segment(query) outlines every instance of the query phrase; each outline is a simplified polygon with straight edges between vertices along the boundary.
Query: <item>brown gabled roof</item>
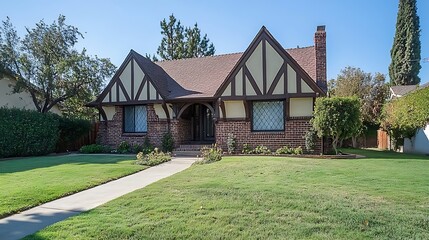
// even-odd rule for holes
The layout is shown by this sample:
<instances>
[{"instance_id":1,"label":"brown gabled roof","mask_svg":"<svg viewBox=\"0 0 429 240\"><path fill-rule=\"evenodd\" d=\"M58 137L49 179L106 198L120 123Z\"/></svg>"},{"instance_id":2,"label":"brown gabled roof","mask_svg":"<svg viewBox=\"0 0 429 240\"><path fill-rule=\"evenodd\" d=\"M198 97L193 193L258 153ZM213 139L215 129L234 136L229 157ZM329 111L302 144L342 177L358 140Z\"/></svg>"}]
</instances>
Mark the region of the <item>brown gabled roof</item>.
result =
<instances>
[{"instance_id":1,"label":"brown gabled roof","mask_svg":"<svg viewBox=\"0 0 429 240\"><path fill-rule=\"evenodd\" d=\"M183 88L195 92L192 94L185 97L213 97L219 87L240 58L243 53L236 53L234 54L229 54L205 57L197 58L192 58L157 62L155 63L159 66ZM184 97L180 90L172 86L169 86L170 93L169 98L177 98Z\"/></svg>"},{"instance_id":2,"label":"brown gabled roof","mask_svg":"<svg viewBox=\"0 0 429 240\"><path fill-rule=\"evenodd\" d=\"M155 64L162 68L169 77L168 79L174 79L174 81L168 81L168 86L167 86L169 94L167 97L169 99L186 97L187 98L202 98L213 97L228 75L233 69L243 54L244 53L231 53L233 54L228 54L212 56L197 58L193 58L174 60L155 62ZM291 55L313 80L315 79L316 63L315 50L314 46L299 48L285 50Z\"/></svg>"}]
</instances>

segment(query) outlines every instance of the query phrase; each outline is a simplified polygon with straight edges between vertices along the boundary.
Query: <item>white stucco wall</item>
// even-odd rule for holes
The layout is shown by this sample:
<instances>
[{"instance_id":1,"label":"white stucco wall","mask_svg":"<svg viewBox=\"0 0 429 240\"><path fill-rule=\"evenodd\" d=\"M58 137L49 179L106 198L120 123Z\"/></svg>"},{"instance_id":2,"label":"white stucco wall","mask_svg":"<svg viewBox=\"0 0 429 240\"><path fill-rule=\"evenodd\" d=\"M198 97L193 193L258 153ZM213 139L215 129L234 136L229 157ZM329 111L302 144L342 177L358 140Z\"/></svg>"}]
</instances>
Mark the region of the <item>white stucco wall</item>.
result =
<instances>
[{"instance_id":1,"label":"white stucco wall","mask_svg":"<svg viewBox=\"0 0 429 240\"><path fill-rule=\"evenodd\" d=\"M153 104L155 112L159 119L167 119L167 116L163 107L162 108L162 104ZM170 119L173 115L172 105L167 103L167 109L169 113Z\"/></svg>"},{"instance_id":2,"label":"white stucco wall","mask_svg":"<svg viewBox=\"0 0 429 240\"><path fill-rule=\"evenodd\" d=\"M414 138L413 139L413 143L411 143L410 139L406 138L404 141L403 152L408 153L412 153L429 154L429 124L424 128L419 129Z\"/></svg>"},{"instance_id":3,"label":"white stucco wall","mask_svg":"<svg viewBox=\"0 0 429 240\"><path fill-rule=\"evenodd\" d=\"M112 120L114 116L116 113L115 106L104 106L102 107L104 111L106 114L107 120Z\"/></svg>"},{"instance_id":4,"label":"white stucco wall","mask_svg":"<svg viewBox=\"0 0 429 240\"><path fill-rule=\"evenodd\" d=\"M36 109L33 102L30 94L26 92L16 93L12 93L14 82L16 80L12 80L8 78L4 78L0 80L0 107L15 108L34 110Z\"/></svg>"},{"instance_id":5,"label":"white stucco wall","mask_svg":"<svg viewBox=\"0 0 429 240\"><path fill-rule=\"evenodd\" d=\"M313 115L313 98L291 98L290 101L290 116L293 117L309 117Z\"/></svg>"},{"instance_id":6,"label":"white stucco wall","mask_svg":"<svg viewBox=\"0 0 429 240\"><path fill-rule=\"evenodd\" d=\"M224 102L225 104L226 118L245 118L246 114L245 115L245 110L243 101L226 101Z\"/></svg>"},{"instance_id":7,"label":"white stucco wall","mask_svg":"<svg viewBox=\"0 0 429 240\"><path fill-rule=\"evenodd\" d=\"M29 92L12 93L14 84L16 83L14 79L6 78L2 78L0 81L0 107L13 108L25 109L30 110L37 110L34 104L31 96ZM61 116L61 112L57 106L51 108L50 112L55 113Z\"/></svg>"}]
</instances>

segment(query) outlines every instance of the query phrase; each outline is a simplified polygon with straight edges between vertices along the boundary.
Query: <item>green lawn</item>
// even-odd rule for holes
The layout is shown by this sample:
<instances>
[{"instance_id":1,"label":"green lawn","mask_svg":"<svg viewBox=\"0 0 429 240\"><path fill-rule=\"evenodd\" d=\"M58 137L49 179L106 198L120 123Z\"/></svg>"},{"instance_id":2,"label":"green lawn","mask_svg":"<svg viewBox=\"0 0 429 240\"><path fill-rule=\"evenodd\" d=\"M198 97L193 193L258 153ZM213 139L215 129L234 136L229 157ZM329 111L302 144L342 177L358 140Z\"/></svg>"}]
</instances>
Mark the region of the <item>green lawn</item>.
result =
<instances>
[{"instance_id":1,"label":"green lawn","mask_svg":"<svg viewBox=\"0 0 429 240\"><path fill-rule=\"evenodd\" d=\"M365 159L339 160L266 157L225 157L222 161L212 164L194 166L180 173L122 197L97 208L46 228L26 239L237 239L363 239L429 239L429 157L359 150L354 152L372 157Z\"/></svg>"},{"instance_id":2,"label":"green lawn","mask_svg":"<svg viewBox=\"0 0 429 240\"><path fill-rule=\"evenodd\" d=\"M131 161L129 156L89 155L63 155L65 156L34 157L1 161L0 162L0 216L5 216L56 199L60 197L92 187L113 179L136 172L145 168L144 166L136 165Z\"/></svg>"}]
</instances>

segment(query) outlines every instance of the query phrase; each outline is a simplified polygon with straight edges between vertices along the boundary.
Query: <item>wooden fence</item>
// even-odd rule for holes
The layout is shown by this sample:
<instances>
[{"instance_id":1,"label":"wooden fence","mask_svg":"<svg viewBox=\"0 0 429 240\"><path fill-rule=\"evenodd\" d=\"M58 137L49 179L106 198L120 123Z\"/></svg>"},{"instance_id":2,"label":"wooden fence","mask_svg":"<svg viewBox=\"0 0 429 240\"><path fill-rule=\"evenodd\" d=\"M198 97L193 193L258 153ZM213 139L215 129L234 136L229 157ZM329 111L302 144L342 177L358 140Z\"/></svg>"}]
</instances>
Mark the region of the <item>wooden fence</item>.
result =
<instances>
[{"instance_id":1,"label":"wooden fence","mask_svg":"<svg viewBox=\"0 0 429 240\"><path fill-rule=\"evenodd\" d=\"M99 122L96 122L92 124L91 129L88 131L89 132L73 142L69 142L69 143L61 141L60 140L56 147L56 151L57 153L71 151L78 151L82 146L96 143L96 139L99 128Z\"/></svg>"},{"instance_id":2,"label":"wooden fence","mask_svg":"<svg viewBox=\"0 0 429 240\"><path fill-rule=\"evenodd\" d=\"M380 149L384 150L388 149L389 145L389 140L388 135L386 131L379 129L381 130L377 130L377 141L378 149Z\"/></svg>"}]
</instances>

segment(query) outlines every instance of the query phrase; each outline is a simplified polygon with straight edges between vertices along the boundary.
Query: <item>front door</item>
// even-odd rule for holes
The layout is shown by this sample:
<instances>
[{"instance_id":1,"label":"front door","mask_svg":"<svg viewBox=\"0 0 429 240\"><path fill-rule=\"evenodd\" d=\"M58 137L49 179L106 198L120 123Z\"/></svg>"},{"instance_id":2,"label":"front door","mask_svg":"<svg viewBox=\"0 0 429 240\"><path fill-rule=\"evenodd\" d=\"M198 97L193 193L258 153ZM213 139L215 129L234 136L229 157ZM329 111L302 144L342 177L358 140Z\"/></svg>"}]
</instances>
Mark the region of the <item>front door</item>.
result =
<instances>
[{"instance_id":1,"label":"front door","mask_svg":"<svg viewBox=\"0 0 429 240\"><path fill-rule=\"evenodd\" d=\"M193 139L195 141L213 141L214 139L214 130L213 113L205 105L199 104L195 104L193 107L192 125Z\"/></svg>"}]
</instances>

